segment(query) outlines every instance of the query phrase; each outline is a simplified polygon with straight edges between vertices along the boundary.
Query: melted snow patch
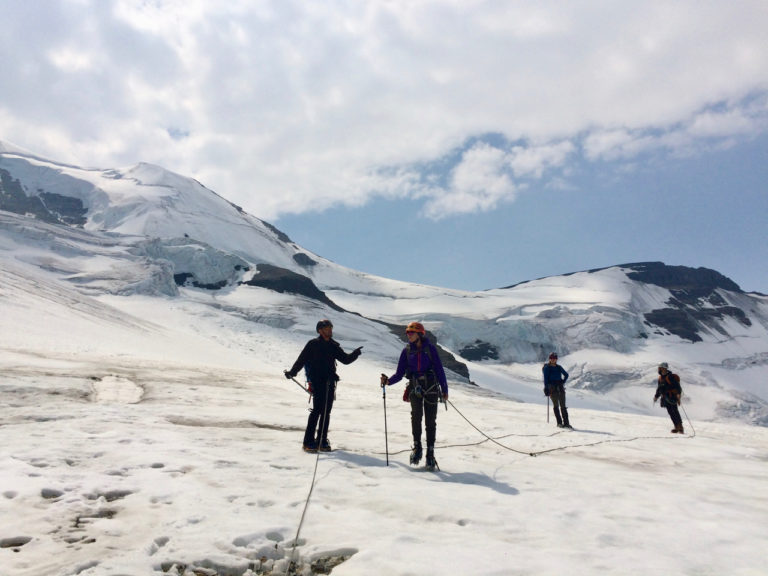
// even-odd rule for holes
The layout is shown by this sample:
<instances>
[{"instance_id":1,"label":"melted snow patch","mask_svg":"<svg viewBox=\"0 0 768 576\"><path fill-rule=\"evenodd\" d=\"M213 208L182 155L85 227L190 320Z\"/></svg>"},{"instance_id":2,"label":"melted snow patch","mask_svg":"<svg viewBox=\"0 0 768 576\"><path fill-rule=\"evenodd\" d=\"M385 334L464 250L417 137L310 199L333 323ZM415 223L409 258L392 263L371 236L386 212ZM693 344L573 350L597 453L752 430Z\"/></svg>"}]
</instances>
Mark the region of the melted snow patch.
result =
<instances>
[{"instance_id":1,"label":"melted snow patch","mask_svg":"<svg viewBox=\"0 0 768 576\"><path fill-rule=\"evenodd\" d=\"M134 404L140 402L144 393L144 389L129 379L119 376L112 375L101 378L95 378L92 383L93 390L91 396L91 400L97 403L120 404Z\"/></svg>"}]
</instances>

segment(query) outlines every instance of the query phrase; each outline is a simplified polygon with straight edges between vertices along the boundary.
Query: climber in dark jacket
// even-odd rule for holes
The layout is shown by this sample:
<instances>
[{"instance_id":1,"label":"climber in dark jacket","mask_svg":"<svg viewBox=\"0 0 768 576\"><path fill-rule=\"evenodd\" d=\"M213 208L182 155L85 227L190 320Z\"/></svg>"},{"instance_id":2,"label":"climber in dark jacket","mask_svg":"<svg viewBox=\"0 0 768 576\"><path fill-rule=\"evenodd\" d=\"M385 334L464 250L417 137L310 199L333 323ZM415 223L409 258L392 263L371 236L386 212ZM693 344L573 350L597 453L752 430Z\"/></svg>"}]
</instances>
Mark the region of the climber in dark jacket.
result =
<instances>
[{"instance_id":1,"label":"climber in dark jacket","mask_svg":"<svg viewBox=\"0 0 768 576\"><path fill-rule=\"evenodd\" d=\"M680 404L682 391L679 376L669 371L668 363L662 362L658 367L658 371L659 375L657 388L654 398L654 403L661 397L661 406L667 409L669 415L675 427L670 431L674 433L684 434L682 419L680 415L678 407Z\"/></svg>"},{"instance_id":2,"label":"climber in dark jacket","mask_svg":"<svg viewBox=\"0 0 768 576\"><path fill-rule=\"evenodd\" d=\"M569 376L563 367L557 364L558 356L554 351L549 356L549 361L542 368L544 383L544 394L552 399L553 411L557 421L557 426L561 428L572 428L569 422L569 417L566 405L566 398L564 386Z\"/></svg>"},{"instance_id":3,"label":"climber in dark jacket","mask_svg":"<svg viewBox=\"0 0 768 576\"><path fill-rule=\"evenodd\" d=\"M320 320L316 327L319 336L307 343L290 370L284 372L286 378L290 379L295 377L303 367L306 367L307 380L311 385L311 391L313 395L313 406L309 416L303 442L303 449L308 452L331 451L331 446L328 439L328 431L331 412L334 400L336 383L339 379L336 370L336 360L346 364L351 364L361 355L361 346L349 354L345 353L337 342L332 338L333 326L330 320Z\"/></svg>"}]
</instances>

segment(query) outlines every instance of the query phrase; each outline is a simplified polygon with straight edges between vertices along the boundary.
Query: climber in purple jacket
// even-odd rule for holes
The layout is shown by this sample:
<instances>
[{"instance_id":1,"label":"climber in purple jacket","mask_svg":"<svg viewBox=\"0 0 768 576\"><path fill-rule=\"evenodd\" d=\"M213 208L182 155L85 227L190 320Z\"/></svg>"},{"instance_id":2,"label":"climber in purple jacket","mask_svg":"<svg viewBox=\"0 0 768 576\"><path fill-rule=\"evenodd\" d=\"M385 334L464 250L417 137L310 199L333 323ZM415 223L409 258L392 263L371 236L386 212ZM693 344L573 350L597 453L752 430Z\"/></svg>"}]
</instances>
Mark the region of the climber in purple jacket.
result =
<instances>
[{"instance_id":1,"label":"climber in purple jacket","mask_svg":"<svg viewBox=\"0 0 768 576\"><path fill-rule=\"evenodd\" d=\"M391 377L381 374L381 386L396 384L405 376L409 380L402 399L411 403L411 417L413 444L410 460L410 464L418 464L422 456L422 415L425 421L427 447L426 466L433 470L437 465L434 454L434 447L436 435L436 420L439 402L448 400L448 388L445 373L436 348L427 337L424 326L418 322L411 322L405 330L409 342L401 353L396 371Z\"/></svg>"}]
</instances>

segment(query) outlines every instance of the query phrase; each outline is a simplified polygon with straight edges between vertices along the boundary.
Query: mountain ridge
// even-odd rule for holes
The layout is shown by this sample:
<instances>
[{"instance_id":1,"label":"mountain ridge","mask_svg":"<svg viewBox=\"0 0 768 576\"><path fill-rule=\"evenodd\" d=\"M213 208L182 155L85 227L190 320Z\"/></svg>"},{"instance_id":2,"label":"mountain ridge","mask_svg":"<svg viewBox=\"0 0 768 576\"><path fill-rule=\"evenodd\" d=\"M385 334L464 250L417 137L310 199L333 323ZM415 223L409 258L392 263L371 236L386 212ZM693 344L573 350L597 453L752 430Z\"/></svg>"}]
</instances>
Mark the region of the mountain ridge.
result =
<instances>
[{"instance_id":1,"label":"mountain ridge","mask_svg":"<svg viewBox=\"0 0 768 576\"><path fill-rule=\"evenodd\" d=\"M126 169L88 170L39 159L0 145L0 199L4 245L17 248L15 259L47 272L88 296L155 297L204 302L209 309L261 320L294 333L312 333L313 322L303 317L329 316L349 327L358 323L390 333L373 353L390 362L403 342L396 329L414 318L424 322L440 346L454 379L481 385L530 402L539 388L536 368L555 349L572 370L571 386L584 395L573 399L589 405L637 404L637 398L653 378L653 366L663 358L680 367L689 392L711 397L704 413L710 418L746 417L751 423L768 424L768 399L762 385L768 370L768 299L760 294L743 292L735 282L714 270L652 262L638 262L537 279L503 288L472 292L401 282L347 269L296 245L281 230L251 215L194 180L143 162ZM284 319L277 318L270 293L278 294Z\"/></svg>"}]
</instances>

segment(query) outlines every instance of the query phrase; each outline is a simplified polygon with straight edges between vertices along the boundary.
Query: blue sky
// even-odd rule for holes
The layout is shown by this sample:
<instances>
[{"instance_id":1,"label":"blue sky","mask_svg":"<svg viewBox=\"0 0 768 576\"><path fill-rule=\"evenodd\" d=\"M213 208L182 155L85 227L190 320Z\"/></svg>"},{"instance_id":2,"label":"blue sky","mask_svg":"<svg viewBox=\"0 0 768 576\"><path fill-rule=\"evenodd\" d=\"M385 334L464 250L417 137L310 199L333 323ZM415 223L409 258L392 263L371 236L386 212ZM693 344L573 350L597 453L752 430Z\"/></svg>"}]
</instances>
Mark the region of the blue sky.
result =
<instances>
[{"instance_id":1,"label":"blue sky","mask_svg":"<svg viewBox=\"0 0 768 576\"><path fill-rule=\"evenodd\" d=\"M629 172L615 162L582 165L575 169L567 187L525 190L515 201L491 211L432 220L419 215L424 202L417 200L376 201L359 208L341 208L282 217L276 222L294 241L345 266L396 279L470 290L496 288L536 278L632 262L662 261L668 264L712 268L731 278L745 290L768 293L768 181L768 135L729 148L686 158L654 158L638 164Z\"/></svg>"},{"instance_id":2,"label":"blue sky","mask_svg":"<svg viewBox=\"0 0 768 576\"><path fill-rule=\"evenodd\" d=\"M405 0L308 3L302 0L231 0L225 3L175 0L6 0L3 4L4 35L0 36L0 138L49 158L86 167L111 168L147 161L196 179L253 214L275 224L308 249L347 266L388 277L457 288L484 289L572 271L646 260L718 269L746 289L768 292L768 184L768 4L760 0L727 2L669 1L499 2L488 0Z\"/></svg>"}]
</instances>

